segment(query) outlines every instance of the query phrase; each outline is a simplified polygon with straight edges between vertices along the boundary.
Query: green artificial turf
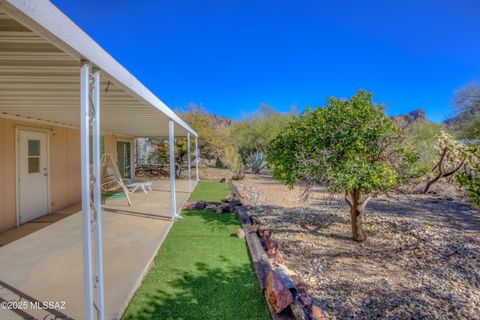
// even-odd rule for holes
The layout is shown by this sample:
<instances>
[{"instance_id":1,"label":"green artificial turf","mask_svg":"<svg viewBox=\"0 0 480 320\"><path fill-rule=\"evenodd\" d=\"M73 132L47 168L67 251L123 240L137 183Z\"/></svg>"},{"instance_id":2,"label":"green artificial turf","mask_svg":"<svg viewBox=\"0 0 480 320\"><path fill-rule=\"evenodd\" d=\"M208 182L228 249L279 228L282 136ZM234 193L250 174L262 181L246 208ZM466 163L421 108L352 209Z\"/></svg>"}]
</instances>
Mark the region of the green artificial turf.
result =
<instances>
[{"instance_id":1,"label":"green artificial turf","mask_svg":"<svg viewBox=\"0 0 480 320\"><path fill-rule=\"evenodd\" d=\"M212 181L199 181L195 189L191 195L188 201L204 201L218 203L222 202L223 199L231 193L231 191L227 183L224 183Z\"/></svg>"},{"instance_id":2,"label":"green artificial turf","mask_svg":"<svg viewBox=\"0 0 480 320\"><path fill-rule=\"evenodd\" d=\"M155 259L155 264L136 293L124 315L124 319L165 319L203 319L207 320L218 319L226 320L231 319L270 319L269 314L252 266L245 241L236 237L235 233L239 226L238 217L233 214L218 214L207 211L182 211L184 219L175 222ZM201 200L218 201L223 198L228 187L209 182L200 182L192 195L193 200Z\"/></svg>"}]
</instances>

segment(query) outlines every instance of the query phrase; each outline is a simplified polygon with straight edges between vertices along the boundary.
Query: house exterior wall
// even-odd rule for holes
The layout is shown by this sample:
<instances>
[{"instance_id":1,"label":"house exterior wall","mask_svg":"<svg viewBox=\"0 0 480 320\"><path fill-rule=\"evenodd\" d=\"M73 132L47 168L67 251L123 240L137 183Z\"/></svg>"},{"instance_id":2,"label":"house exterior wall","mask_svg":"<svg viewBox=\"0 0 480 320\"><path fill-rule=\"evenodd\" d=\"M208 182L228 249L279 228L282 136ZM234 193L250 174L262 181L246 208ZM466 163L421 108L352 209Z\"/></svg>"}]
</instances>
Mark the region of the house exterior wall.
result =
<instances>
[{"instance_id":1,"label":"house exterior wall","mask_svg":"<svg viewBox=\"0 0 480 320\"><path fill-rule=\"evenodd\" d=\"M16 145L15 141L16 133L16 128L40 128L50 130L49 136L50 198L50 211L54 212L77 203L81 201L80 132L77 128L53 126L0 117L0 232L16 226ZM117 138L110 134L104 134L105 153L111 153L115 158L115 146Z\"/></svg>"},{"instance_id":2,"label":"house exterior wall","mask_svg":"<svg viewBox=\"0 0 480 320\"><path fill-rule=\"evenodd\" d=\"M80 135L79 130L71 128L52 126L15 120L13 119L0 117L0 231L6 230L16 226L16 146L15 138L17 128L40 128L50 130L49 134L50 200L50 205L51 211L56 211L81 201L80 176Z\"/></svg>"}]
</instances>

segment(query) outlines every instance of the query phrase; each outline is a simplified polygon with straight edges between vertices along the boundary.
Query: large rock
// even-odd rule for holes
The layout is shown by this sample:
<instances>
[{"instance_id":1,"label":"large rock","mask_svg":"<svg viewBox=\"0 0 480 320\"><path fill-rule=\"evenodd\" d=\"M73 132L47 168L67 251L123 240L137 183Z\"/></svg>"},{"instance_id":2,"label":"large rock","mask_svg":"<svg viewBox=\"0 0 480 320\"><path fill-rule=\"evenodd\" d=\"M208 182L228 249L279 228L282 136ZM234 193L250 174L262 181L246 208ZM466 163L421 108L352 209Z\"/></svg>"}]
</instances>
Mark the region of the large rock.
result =
<instances>
[{"instance_id":1,"label":"large rock","mask_svg":"<svg viewBox=\"0 0 480 320\"><path fill-rule=\"evenodd\" d=\"M210 205L207 205L205 209L208 210L212 211L216 211L217 205L213 204L208 204Z\"/></svg>"},{"instance_id":2,"label":"large rock","mask_svg":"<svg viewBox=\"0 0 480 320\"><path fill-rule=\"evenodd\" d=\"M279 247L277 243L270 238L266 238L265 243L264 241L265 245L264 248L266 252L268 257L273 258L274 258L278 255L279 251Z\"/></svg>"},{"instance_id":3,"label":"large rock","mask_svg":"<svg viewBox=\"0 0 480 320\"><path fill-rule=\"evenodd\" d=\"M232 213L234 208L232 204L228 203L224 203L217 206L216 211L218 213Z\"/></svg>"},{"instance_id":4,"label":"large rock","mask_svg":"<svg viewBox=\"0 0 480 320\"><path fill-rule=\"evenodd\" d=\"M314 320L328 320L328 318L320 307L316 305L312 305L311 310L311 319Z\"/></svg>"},{"instance_id":5,"label":"large rock","mask_svg":"<svg viewBox=\"0 0 480 320\"><path fill-rule=\"evenodd\" d=\"M198 210L204 210L207 206L207 202L203 201L199 201L198 203L197 201L195 208Z\"/></svg>"},{"instance_id":6,"label":"large rock","mask_svg":"<svg viewBox=\"0 0 480 320\"><path fill-rule=\"evenodd\" d=\"M257 232L258 237L270 238L272 233L270 229L267 229L259 228L258 227Z\"/></svg>"},{"instance_id":7,"label":"large rock","mask_svg":"<svg viewBox=\"0 0 480 320\"><path fill-rule=\"evenodd\" d=\"M196 209L196 203L194 202L185 202L183 206L183 209L188 210L192 210Z\"/></svg>"},{"instance_id":8,"label":"large rock","mask_svg":"<svg viewBox=\"0 0 480 320\"><path fill-rule=\"evenodd\" d=\"M310 304L310 300L308 292L308 287L304 280L301 277L297 275L291 275L291 279L292 279L295 285L297 293L297 301L305 307L306 307Z\"/></svg>"},{"instance_id":9,"label":"large rock","mask_svg":"<svg viewBox=\"0 0 480 320\"><path fill-rule=\"evenodd\" d=\"M240 238L245 238L246 235L245 234L244 230L240 228L236 231L236 234L239 239Z\"/></svg>"},{"instance_id":10,"label":"large rock","mask_svg":"<svg viewBox=\"0 0 480 320\"><path fill-rule=\"evenodd\" d=\"M273 311L277 314L289 306L293 301L292 295L288 289L284 284L280 278L274 271L270 271L267 276L266 280L265 289L265 293L267 301L271 307Z\"/></svg>"}]
</instances>

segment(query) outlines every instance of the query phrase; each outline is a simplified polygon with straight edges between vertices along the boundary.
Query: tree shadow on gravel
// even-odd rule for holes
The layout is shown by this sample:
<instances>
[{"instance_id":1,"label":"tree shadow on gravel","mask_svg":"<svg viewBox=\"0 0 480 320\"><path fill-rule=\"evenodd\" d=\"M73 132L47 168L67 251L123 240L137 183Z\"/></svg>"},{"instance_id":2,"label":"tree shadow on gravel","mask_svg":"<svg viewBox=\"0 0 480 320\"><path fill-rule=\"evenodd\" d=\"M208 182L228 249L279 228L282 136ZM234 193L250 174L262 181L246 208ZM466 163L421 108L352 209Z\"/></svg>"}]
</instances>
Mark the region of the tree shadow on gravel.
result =
<instances>
[{"instance_id":1,"label":"tree shadow on gravel","mask_svg":"<svg viewBox=\"0 0 480 320\"><path fill-rule=\"evenodd\" d=\"M393 288L387 285L376 288L369 283L363 283L347 281L337 281L334 283L329 283L324 285L325 292L337 292L337 299L312 299L325 309L330 315L334 315L340 319L358 318L365 319L433 319L443 315L446 318L463 318L462 313L468 314L465 306L457 296L438 287L431 285L425 285L414 288L409 288L403 287ZM446 311L453 313L450 317L446 315ZM470 316L474 315L470 312Z\"/></svg>"},{"instance_id":2,"label":"tree shadow on gravel","mask_svg":"<svg viewBox=\"0 0 480 320\"><path fill-rule=\"evenodd\" d=\"M367 214L371 213L376 214L386 214L396 216L418 218L423 219L430 223L440 223L459 230L468 231L476 231L480 230L480 209L468 204L454 201L434 198L419 198L410 200L390 201L383 201L375 199L370 202L367 206Z\"/></svg>"}]
</instances>

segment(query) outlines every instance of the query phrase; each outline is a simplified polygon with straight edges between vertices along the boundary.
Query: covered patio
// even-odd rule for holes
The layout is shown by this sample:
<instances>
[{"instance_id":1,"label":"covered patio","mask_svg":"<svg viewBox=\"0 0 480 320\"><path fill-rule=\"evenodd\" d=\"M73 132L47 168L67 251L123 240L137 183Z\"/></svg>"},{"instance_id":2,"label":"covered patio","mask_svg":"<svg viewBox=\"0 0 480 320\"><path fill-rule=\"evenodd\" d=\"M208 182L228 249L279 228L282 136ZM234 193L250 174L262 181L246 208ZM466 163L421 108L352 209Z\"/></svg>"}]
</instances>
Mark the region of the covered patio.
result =
<instances>
[{"instance_id":1,"label":"covered patio","mask_svg":"<svg viewBox=\"0 0 480 320\"><path fill-rule=\"evenodd\" d=\"M77 205L67 209L78 212L8 244L0 248L0 300L26 302L29 307L22 310L0 310L0 319L23 319L27 317L34 319L42 319L47 316L61 318L84 319L82 235L82 214ZM109 200L103 208L103 251L106 319L119 319L140 283L173 223L169 213L169 204L170 196L168 180L158 180L153 183L151 192L147 194L139 191L131 195L133 207L129 207L125 200ZM188 181L180 180L177 183L177 210L180 211L182 205L189 195ZM35 309L29 306L36 301L66 303L62 306L48 310Z\"/></svg>"},{"instance_id":2,"label":"covered patio","mask_svg":"<svg viewBox=\"0 0 480 320\"><path fill-rule=\"evenodd\" d=\"M49 1L0 0L0 143L2 150L0 157L0 219L7 221L8 228L37 220L23 219L19 208L29 205L38 195L37 188L25 182L29 174L37 176L45 193L41 195L45 201L45 213L52 213L40 218L47 225L42 228L24 228L24 233L11 230L13 239L0 248L0 301L25 301L29 307L1 311L0 318L43 318L48 315L53 318L103 319L119 319L122 313L175 219L179 218L179 210L198 180L198 162L197 133L118 62ZM141 191L131 194L132 206L128 206L124 200L110 200L102 206L101 186L102 182L101 154L116 139L134 139L138 137L169 137L170 179L156 181L147 195ZM175 142L177 138L188 139L188 181L175 181ZM48 309L35 307L35 303L52 302ZM28 130L30 135L22 138L19 132ZM25 142L25 154L18 151L23 145L20 139ZM196 172L192 172L193 160L197 167Z\"/></svg>"}]
</instances>

